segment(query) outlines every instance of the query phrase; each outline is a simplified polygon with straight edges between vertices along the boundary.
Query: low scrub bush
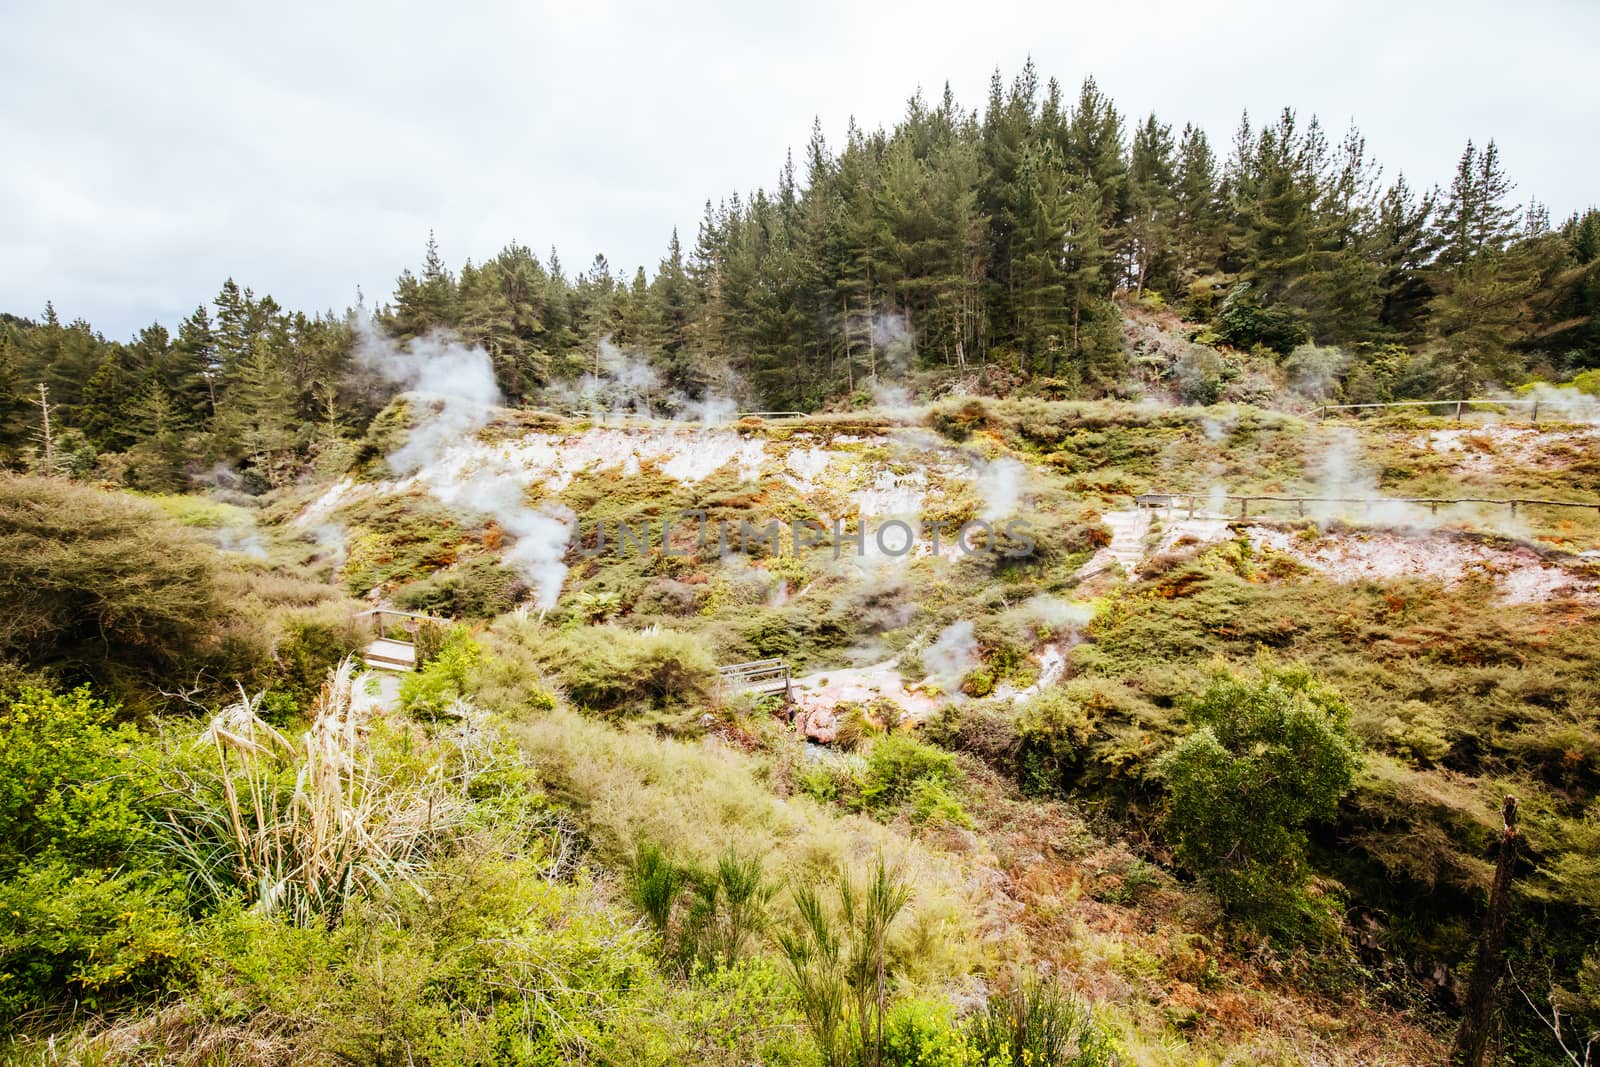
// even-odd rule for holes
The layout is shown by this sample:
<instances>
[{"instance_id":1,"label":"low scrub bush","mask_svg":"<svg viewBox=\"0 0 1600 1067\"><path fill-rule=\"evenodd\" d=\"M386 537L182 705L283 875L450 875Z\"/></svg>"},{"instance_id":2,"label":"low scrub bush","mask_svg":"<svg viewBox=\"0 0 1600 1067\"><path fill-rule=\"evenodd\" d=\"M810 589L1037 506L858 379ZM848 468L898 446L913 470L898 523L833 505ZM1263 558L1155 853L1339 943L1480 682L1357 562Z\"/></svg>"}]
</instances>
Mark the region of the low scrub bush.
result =
<instances>
[{"instance_id":1,"label":"low scrub bush","mask_svg":"<svg viewBox=\"0 0 1600 1067\"><path fill-rule=\"evenodd\" d=\"M446 633L421 670L405 675L400 684L400 706L411 714L424 718L439 718L450 714L468 691L470 678L481 657L481 649L464 626L455 626Z\"/></svg>"},{"instance_id":2,"label":"low scrub bush","mask_svg":"<svg viewBox=\"0 0 1600 1067\"><path fill-rule=\"evenodd\" d=\"M129 677L150 680L188 669L215 651L215 636L227 611L219 596L217 556L152 505L126 494L98 490L56 479L0 475L0 624L0 657L14 657L36 667L58 665L71 674L105 683Z\"/></svg>"},{"instance_id":3,"label":"low scrub bush","mask_svg":"<svg viewBox=\"0 0 1600 1067\"><path fill-rule=\"evenodd\" d=\"M948 704L923 724L923 730L929 739L948 749L969 753L998 768L1009 769L1014 765L1021 739L1018 730L1018 715L1008 701L971 701L961 704Z\"/></svg>"},{"instance_id":4,"label":"low scrub bush","mask_svg":"<svg viewBox=\"0 0 1600 1067\"><path fill-rule=\"evenodd\" d=\"M1065 993L1054 983L1035 979L1010 992L993 994L962 1028L970 1053L965 1062L991 1067L1033 1067L1046 1064L1061 1067L1113 1067L1122 1063L1114 1042L1084 1003Z\"/></svg>"},{"instance_id":5,"label":"low scrub bush","mask_svg":"<svg viewBox=\"0 0 1600 1067\"><path fill-rule=\"evenodd\" d=\"M1333 819L1339 799L1349 791L1361 762L1360 745L1350 730L1350 712L1339 694L1322 685L1305 668L1262 665L1256 678L1221 672L1186 709L1196 728L1163 758L1160 765L1169 791L1168 830L1180 859L1206 878L1226 907L1273 930L1290 933L1310 919L1313 928L1320 923L1304 893L1308 823Z\"/></svg>"},{"instance_id":6,"label":"low scrub bush","mask_svg":"<svg viewBox=\"0 0 1600 1067\"><path fill-rule=\"evenodd\" d=\"M1216 321L1214 332L1218 342L1242 349L1249 349L1259 345L1284 357L1308 339L1308 333L1283 305L1260 305L1249 295L1249 285L1242 285L1235 288L1224 301Z\"/></svg>"},{"instance_id":7,"label":"low scrub bush","mask_svg":"<svg viewBox=\"0 0 1600 1067\"><path fill-rule=\"evenodd\" d=\"M635 632L615 625L587 626L558 632L536 630L528 623L529 649L542 665L551 672L576 704L595 711L624 711L686 703L707 698L715 675L715 663L703 642L691 634L661 628Z\"/></svg>"},{"instance_id":8,"label":"low scrub bush","mask_svg":"<svg viewBox=\"0 0 1600 1067\"><path fill-rule=\"evenodd\" d=\"M338 601L325 605L296 609L283 615L273 649L271 683L292 695L301 706L310 706L328 675L342 660L363 648L368 642L367 628L351 614L345 602Z\"/></svg>"},{"instance_id":9,"label":"low scrub bush","mask_svg":"<svg viewBox=\"0 0 1600 1067\"><path fill-rule=\"evenodd\" d=\"M125 997L156 992L184 969L188 942L181 921L184 903L179 880L163 869L144 805L156 787L141 737L132 726L114 724L115 709L94 699L86 687L65 694L29 688L0 699L0 818L7 830L0 838L0 1032L20 1012L61 1006L68 1001L92 1008L109 1008Z\"/></svg>"},{"instance_id":10,"label":"low scrub bush","mask_svg":"<svg viewBox=\"0 0 1600 1067\"><path fill-rule=\"evenodd\" d=\"M954 757L949 753L905 733L894 733L883 738L872 745L860 786L861 802L870 809L881 810L896 807L910 799L915 790L921 783L930 782L948 786L957 780L958 774Z\"/></svg>"},{"instance_id":11,"label":"low scrub bush","mask_svg":"<svg viewBox=\"0 0 1600 1067\"><path fill-rule=\"evenodd\" d=\"M527 596L529 585L521 575L493 559L484 558L462 563L436 572L397 591L393 598L394 605L403 610L461 619L489 619L509 611Z\"/></svg>"}]
</instances>

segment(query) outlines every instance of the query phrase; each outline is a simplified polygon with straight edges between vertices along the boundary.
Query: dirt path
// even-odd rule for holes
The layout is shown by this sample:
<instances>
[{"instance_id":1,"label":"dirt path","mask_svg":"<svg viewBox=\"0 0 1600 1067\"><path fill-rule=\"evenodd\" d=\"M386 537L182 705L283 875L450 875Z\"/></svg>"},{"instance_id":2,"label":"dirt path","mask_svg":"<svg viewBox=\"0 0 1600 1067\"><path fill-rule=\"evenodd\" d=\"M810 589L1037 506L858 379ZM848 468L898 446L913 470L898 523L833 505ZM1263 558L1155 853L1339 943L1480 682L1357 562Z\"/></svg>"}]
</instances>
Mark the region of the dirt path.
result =
<instances>
[{"instance_id":1,"label":"dirt path","mask_svg":"<svg viewBox=\"0 0 1600 1067\"><path fill-rule=\"evenodd\" d=\"M353 700L356 710L368 713L384 713L393 711L398 707L401 675L393 671L375 670L366 673L357 680Z\"/></svg>"}]
</instances>

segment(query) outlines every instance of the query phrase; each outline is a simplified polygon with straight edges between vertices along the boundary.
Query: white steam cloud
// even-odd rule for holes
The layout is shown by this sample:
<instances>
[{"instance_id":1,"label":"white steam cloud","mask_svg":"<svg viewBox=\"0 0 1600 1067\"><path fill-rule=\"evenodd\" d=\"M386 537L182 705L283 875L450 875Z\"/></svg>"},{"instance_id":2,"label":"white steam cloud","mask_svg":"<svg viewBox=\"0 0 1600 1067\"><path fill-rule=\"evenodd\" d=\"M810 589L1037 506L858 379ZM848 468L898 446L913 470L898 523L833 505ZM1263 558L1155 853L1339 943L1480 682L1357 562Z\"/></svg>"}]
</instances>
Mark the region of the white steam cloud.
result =
<instances>
[{"instance_id":1,"label":"white steam cloud","mask_svg":"<svg viewBox=\"0 0 1600 1067\"><path fill-rule=\"evenodd\" d=\"M580 411L598 419L659 418L716 426L734 421L741 407L734 395L748 392L732 374L721 375L698 398L667 387L647 353L620 347L608 335L599 340L593 362L575 384L555 383L544 391L545 400L555 406Z\"/></svg>"},{"instance_id":2,"label":"white steam cloud","mask_svg":"<svg viewBox=\"0 0 1600 1067\"><path fill-rule=\"evenodd\" d=\"M945 627L933 643L921 656L929 678L940 680L948 688L952 688L979 664L979 648L974 633L973 623L969 620L961 620Z\"/></svg>"},{"instance_id":3,"label":"white steam cloud","mask_svg":"<svg viewBox=\"0 0 1600 1067\"><path fill-rule=\"evenodd\" d=\"M1094 619L1095 611L1091 604L1069 601L1046 594L1037 594L1021 606L1030 619L1054 629L1076 629L1087 625Z\"/></svg>"},{"instance_id":4,"label":"white steam cloud","mask_svg":"<svg viewBox=\"0 0 1600 1067\"><path fill-rule=\"evenodd\" d=\"M1027 469L1015 458L1004 457L983 464L976 477L976 487L984 502L982 517L986 522L1014 515L1020 502L1023 479Z\"/></svg>"},{"instance_id":5,"label":"white steam cloud","mask_svg":"<svg viewBox=\"0 0 1600 1067\"><path fill-rule=\"evenodd\" d=\"M520 572L534 589L536 606L544 610L556 605L567 570L564 560L572 528L572 516L565 510L528 508L521 485L488 472L461 472L442 463L447 450L486 427L503 398L494 379L493 366L487 353L439 333L412 340L403 348L368 328L360 331L356 352L360 362L411 393L416 424L405 445L387 458L400 475L413 476L442 502L486 515L517 540L505 554L505 562Z\"/></svg>"},{"instance_id":6,"label":"white steam cloud","mask_svg":"<svg viewBox=\"0 0 1600 1067\"><path fill-rule=\"evenodd\" d=\"M1600 424L1600 397L1588 394L1570 386L1558 387L1541 382L1535 384L1526 398L1538 402L1541 418L1555 418L1570 422Z\"/></svg>"}]
</instances>

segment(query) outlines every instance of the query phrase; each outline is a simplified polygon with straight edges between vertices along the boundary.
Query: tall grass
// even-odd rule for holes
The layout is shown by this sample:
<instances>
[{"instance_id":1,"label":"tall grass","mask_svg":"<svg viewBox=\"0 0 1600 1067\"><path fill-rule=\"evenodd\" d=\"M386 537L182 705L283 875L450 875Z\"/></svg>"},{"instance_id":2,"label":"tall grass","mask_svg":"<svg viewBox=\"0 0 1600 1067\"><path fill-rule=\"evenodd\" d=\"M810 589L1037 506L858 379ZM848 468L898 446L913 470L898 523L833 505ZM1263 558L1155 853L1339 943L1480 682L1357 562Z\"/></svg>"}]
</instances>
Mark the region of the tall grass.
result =
<instances>
[{"instance_id":1,"label":"tall grass","mask_svg":"<svg viewBox=\"0 0 1600 1067\"><path fill-rule=\"evenodd\" d=\"M858 889L845 877L839 884L838 918L812 886L801 886L792 891L797 919L790 927L777 929L774 938L788 965L790 977L826 1067L882 1067L885 1052L884 1025L889 1010L890 972L888 957L889 930L912 896L910 886L901 871L891 869L880 855L867 886Z\"/></svg>"},{"instance_id":2,"label":"tall grass","mask_svg":"<svg viewBox=\"0 0 1600 1067\"><path fill-rule=\"evenodd\" d=\"M216 901L239 894L258 912L285 915L297 924L335 921L354 897L401 883L418 884L417 875L434 849L459 824L466 801L437 766L420 775L407 769L382 767L369 741L372 723L355 699L358 680L348 657L332 670L317 700L310 727L296 739L283 734L258 715L259 700L245 694L214 717L197 742L212 758L171 769L164 824L171 853L201 897Z\"/></svg>"},{"instance_id":3,"label":"tall grass","mask_svg":"<svg viewBox=\"0 0 1600 1067\"><path fill-rule=\"evenodd\" d=\"M736 966L768 920L767 906L777 888L765 879L760 857L743 857L729 848L709 871L675 865L656 843L639 840L628 868L628 896L658 934L663 958L673 961L681 973L688 973L697 964L710 969Z\"/></svg>"},{"instance_id":4,"label":"tall grass","mask_svg":"<svg viewBox=\"0 0 1600 1067\"><path fill-rule=\"evenodd\" d=\"M985 1006L966 1021L965 1032L969 1046L976 1054L976 1062L995 1067L1113 1067L1123 1061L1087 1006L1052 982L1034 979L1007 993L990 996Z\"/></svg>"}]
</instances>

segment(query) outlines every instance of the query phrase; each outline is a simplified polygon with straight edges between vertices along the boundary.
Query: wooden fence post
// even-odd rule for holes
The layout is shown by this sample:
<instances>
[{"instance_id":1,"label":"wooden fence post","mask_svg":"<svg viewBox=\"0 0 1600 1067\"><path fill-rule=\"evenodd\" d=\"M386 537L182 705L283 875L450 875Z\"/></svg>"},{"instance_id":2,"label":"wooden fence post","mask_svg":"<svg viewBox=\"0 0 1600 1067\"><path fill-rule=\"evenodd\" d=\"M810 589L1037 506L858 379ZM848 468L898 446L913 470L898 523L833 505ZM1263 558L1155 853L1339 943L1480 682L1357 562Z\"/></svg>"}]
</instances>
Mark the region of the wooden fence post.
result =
<instances>
[{"instance_id":1,"label":"wooden fence post","mask_svg":"<svg viewBox=\"0 0 1600 1067\"><path fill-rule=\"evenodd\" d=\"M1470 980L1462 1019L1453 1050L1452 1061L1458 1067L1481 1067L1485 1063L1493 1026L1499 981L1505 965L1504 954L1505 930L1508 918L1510 889L1520 836L1516 828L1518 802L1514 796L1506 796L1503 808L1503 829L1488 908Z\"/></svg>"}]
</instances>

